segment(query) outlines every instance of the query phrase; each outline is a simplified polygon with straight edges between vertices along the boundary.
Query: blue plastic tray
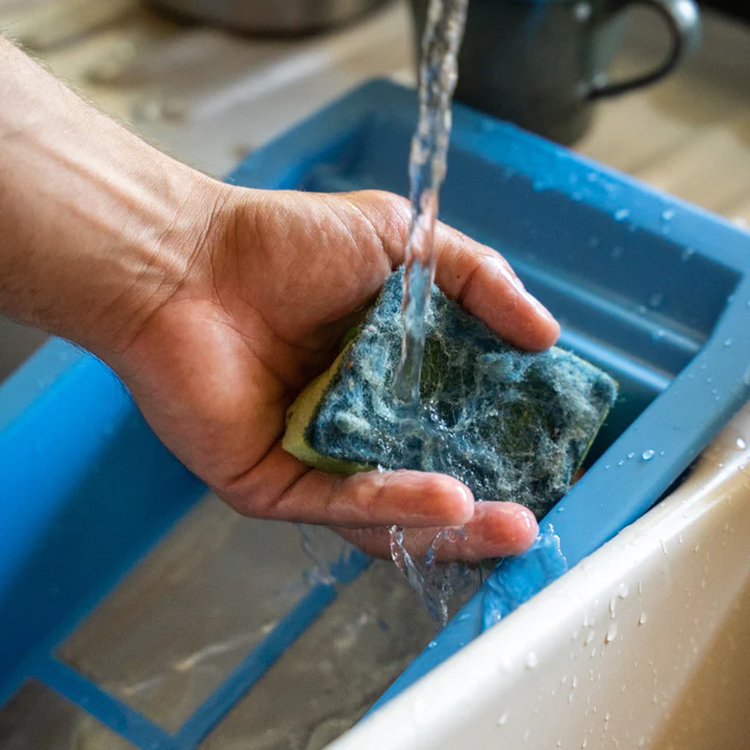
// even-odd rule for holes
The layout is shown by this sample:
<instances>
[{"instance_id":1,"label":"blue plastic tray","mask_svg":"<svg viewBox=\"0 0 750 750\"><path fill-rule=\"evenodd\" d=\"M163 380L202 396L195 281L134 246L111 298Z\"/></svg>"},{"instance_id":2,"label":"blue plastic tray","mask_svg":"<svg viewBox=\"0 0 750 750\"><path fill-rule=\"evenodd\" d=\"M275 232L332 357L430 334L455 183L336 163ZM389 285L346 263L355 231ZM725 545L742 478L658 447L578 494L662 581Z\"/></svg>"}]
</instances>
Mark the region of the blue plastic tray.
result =
<instances>
[{"instance_id":1,"label":"blue plastic tray","mask_svg":"<svg viewBox=\"0 0 750 750\"><path fill-rule=\"evenodd\" d=\"M527 285L564 322L561 343L608 370L621 384L622 396L593 450L588 473L550 515L568 563L576 563L648 509L664 493L750 394L750 236L720 219L488 117L457 106L448 175L441 203L442 218L507 255ZM206 489L158 443L111 372L97 360L60 341L52 341L0 388L0 528L4 532L0 552L0 704L29 676L36 676L142 748L192 748L336 595L332 587L320 584L298 605L173 737L55 658L54 649ZM417 110L415 93L377 81L358 90L250 157L229 179L246 186L334 191L374 187L406 193L406 162ZM486 586L393 687L390 696L472 639L485 626L486 600L491 597L506 613L550 578L532 558L500 567ZM345 584L366 562L357 556L336 572ZM646 450L655 454L648 462L640 458Z\"/></svg>"}]
</instances>

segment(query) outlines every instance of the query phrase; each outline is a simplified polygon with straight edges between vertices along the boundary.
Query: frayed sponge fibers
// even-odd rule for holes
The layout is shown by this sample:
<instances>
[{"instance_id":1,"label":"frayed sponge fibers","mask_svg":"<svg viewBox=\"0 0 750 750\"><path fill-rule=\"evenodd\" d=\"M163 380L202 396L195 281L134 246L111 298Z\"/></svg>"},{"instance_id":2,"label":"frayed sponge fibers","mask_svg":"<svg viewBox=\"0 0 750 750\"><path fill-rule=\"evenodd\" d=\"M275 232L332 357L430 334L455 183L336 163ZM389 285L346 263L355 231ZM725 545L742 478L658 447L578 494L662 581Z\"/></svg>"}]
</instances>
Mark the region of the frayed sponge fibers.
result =
<instances>
[{"instance_id":1,"label":"frayed sponge fibers","mask_svg":"<svg viewBox=\"0 0 750 750\"><path fill-rule=\"evenodd\" d=\"M605 373L571 353L555 347L542 353L528 353L513 348L437 289L433 288L421 384L421 403L416 417L407 418L393 395L393 381L400 354L403 269L390 275L381 293L356 334L328 371L310 384L289 409L283 448L310 465L328 472L351 473L376 467L413 469L446 473L464 482L479 500L507 500L523 503L540 518L569 490L573 477L617 396L617 384Z\"/></svg>"}]
</instances>

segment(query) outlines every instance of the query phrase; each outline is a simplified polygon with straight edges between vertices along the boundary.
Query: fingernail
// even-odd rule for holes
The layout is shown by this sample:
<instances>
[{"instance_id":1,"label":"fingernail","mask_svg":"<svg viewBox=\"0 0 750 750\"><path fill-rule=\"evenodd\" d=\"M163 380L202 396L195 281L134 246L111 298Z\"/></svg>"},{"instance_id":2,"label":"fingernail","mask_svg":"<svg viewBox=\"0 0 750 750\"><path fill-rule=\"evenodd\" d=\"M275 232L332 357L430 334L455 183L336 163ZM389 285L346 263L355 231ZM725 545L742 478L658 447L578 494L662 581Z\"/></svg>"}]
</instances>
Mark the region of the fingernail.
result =
<instances>
[{"instance_id":1,"label":"fingernail","mask_svg":"<svg viewBox=\"0 0 750 750\"><path fill-rule=\"evenodd\" d=\"M493 258L495 257L489 259L490 265L498 274L502 276L520 293L525 296L529 294L520 278L512 272L500 258Z\"/></svg>"},{"instance_id":2,"label":"fingernail","mask_svg":"<svg viewBox=\"0 0 750 750\"><path fill-rule=\"evenodd\" d=\"M460 524L465 524L473 517L475 504L473 495L469 488L462 484L457 483L454 485L456 497L460 499L460 503L463 514L460 521Z\"/></svg>"},{"instance_id":3,"label":"fingernail","mask_svg":"<svg viewBox=\"0 0 750 750\"><path fill-rule=\"evenodd\" d=\"M466 486L460 483L456 485L457 493L461 494L465 502L470 503L474 503L474 498L473 494L470 489Z\"/></svg>"},{"instance_id":4,"label":"fingernail","mask_svg":"<svg viewBox=\"0 0 750 750\"><path fill-rule=\"evenodd\" d=\"M545 317L554 322L556 322L554 317L550 311L535 297L527 291L524 291L524 296L527 300L535 309L539 314Z\"/></svg>"},{"instance_id":5,"label":"fingernail","mask_svg":"<svg viewBox=\"0 0 750 750\"><path fill-rule=\"evenodd\" d=\"M521 279L517 276L498 258L491 258L491 266L510 283L528 302L537 312L537 313L551 321L556 322L554 317L544 305L526 289Z\"/></svg>"}]
</instances>

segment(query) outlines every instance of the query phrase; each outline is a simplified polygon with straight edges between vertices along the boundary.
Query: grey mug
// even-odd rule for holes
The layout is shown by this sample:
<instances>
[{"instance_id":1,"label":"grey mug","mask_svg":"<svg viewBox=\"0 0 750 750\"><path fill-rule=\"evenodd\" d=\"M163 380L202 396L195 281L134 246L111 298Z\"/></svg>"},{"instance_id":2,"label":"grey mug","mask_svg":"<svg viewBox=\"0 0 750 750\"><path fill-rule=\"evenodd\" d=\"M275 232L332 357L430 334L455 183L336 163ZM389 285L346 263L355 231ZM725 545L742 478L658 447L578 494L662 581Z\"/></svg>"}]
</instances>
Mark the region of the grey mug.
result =
<instances>
[{"instance_id":1,"label":"grey mug","mask_svg":"<svg viewBox=\"0 0 750 750\"><path fill-rule=\"evenodd\" d=\"M699 46L701 31L699 12L695 0L470 0L463 43L459 57L459 73L455 99L564 144L572 144L584 134L591 120L596 100L622 94L655 82L672 71L687 52ZM661 63L654 69L627 80L611 82L607 81L607 69L622 41L621 24L623 11L634 5L645 5L654 8L667 24L670 31L671 45ZM417 40L422 40L428 0L411 0Z\"/></svg>"}]
</instances>

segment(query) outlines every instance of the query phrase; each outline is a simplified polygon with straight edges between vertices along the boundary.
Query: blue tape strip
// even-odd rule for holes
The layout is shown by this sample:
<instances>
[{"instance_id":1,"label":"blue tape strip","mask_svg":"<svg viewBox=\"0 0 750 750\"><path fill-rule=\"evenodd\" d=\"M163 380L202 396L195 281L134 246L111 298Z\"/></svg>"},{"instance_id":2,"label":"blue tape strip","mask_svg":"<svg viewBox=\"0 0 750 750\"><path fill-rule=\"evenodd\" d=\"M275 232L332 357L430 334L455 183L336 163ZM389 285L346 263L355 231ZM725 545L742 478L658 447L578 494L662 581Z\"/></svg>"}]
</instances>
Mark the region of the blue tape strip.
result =
<instances>
[{"instance_id":1,"label":"blue tape strip","mask_svg":"<svg viewBox=\"0 0 750 750\"><path fill-rule=\"evenodd\" d=\"M221 719L273 665L292 644L336 597L335 588L324 584L318 584L288 613L262 642L247 656L230 677L225 680L196 711L177 734L177 748L192 748L206 736Z\"/></svg>"},{"instance_id":2,"label":"blue tape strip","mask_svg":"<svg viewBox=\"0 0 750 750\"><path fill-rule=\"evenodd\" d=\"M177 734L178 748L191 748L203 739L221 719L253 686L320 615L327 606L336 598L337 592L333 585L318 583L305 596L276 626L256 648L251 651L230 677L226 679L196 711ZM370 558L356 551L332 566L332 572L340 583L349 583L371 563Z\"/></svg>"},{"instance_id":3,"label":"blue tape strip","mask_svg":"<svg viewBox=\"0 0 750 750\"><path fill-rule=\"evenodd\" d=\"M142 750L183 750L184 746L176 743L175 739L151 721L130 707L113 697L87 678L51 656L41 660L34 670L34 676L75 704L80 706L94 717Z\"/></svg>"}]
</instances>

